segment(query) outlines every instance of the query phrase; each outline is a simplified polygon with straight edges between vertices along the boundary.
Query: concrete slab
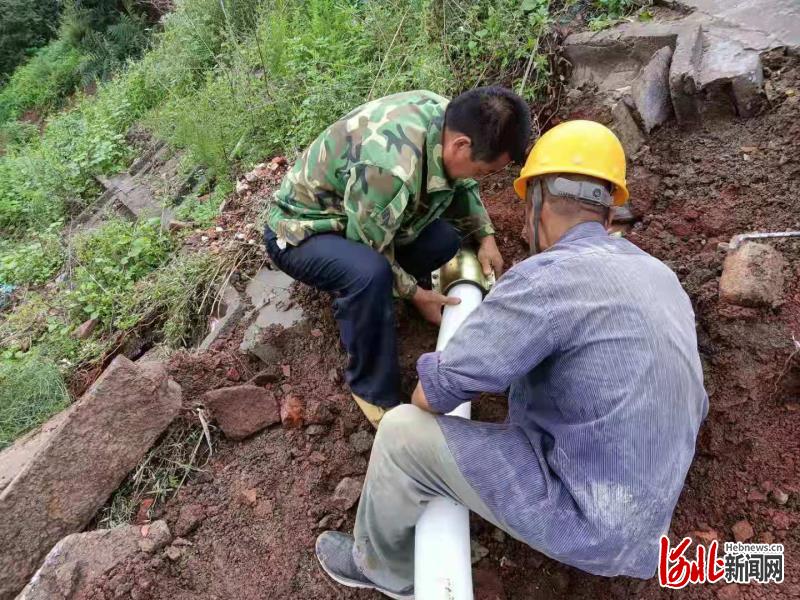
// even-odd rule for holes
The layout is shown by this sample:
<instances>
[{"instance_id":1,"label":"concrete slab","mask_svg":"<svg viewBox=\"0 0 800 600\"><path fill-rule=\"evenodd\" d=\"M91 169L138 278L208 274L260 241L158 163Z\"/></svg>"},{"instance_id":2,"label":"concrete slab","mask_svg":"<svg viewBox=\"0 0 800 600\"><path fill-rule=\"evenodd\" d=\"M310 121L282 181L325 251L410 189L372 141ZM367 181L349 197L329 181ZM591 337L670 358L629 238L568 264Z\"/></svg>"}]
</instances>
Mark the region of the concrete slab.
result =
<instances>
[{"instance_id":1,"label":"concrete slab","mask_svg":"<svg viewBox=\"0 0 800 600\"><path fill-rule=\"evenodd\" d=\"M694 9L693 13L686 18L686 22L695 22L703 25L708 32L740 43L744 48L762 51L778 47L786 47L790 49L800 49L800 3L796 0L680 0L683 6ZM727 30L723 35L722 30Z\"/></svg>"},{"instance_id":2,"label":"concrete slab","mask_svg":"<svg viewBox=\"0 0 800 600\"><path fill-rule=\"evenodd\" d=\"M258 271L246 288L246 293L258 314L255 323L262 328L276 324L289 328L303 318L302 310L290 300L290 287L294 280L288 275L280 271L265 268Z\"/></svg>"},{"instance_id":3,"label":"concrete slab","mask_svg":"<svg viewBox=\"0 0 800 600\"><path fill-rule=\"evenodd\" d=\"M275 363L281 352L269 344L261 344L262 332L268 327L274 325L280 325L286 328L293 327L304 320L304 315L302 309L294 304L290 298L290 287L294 280L283 272L270 270L265 268L260 270L249 283L246 289L246 293L254 309L253 314L254 320L246 330L240 348L241 352L253 354L267 364Z\"/></svg>"}]
</instances>

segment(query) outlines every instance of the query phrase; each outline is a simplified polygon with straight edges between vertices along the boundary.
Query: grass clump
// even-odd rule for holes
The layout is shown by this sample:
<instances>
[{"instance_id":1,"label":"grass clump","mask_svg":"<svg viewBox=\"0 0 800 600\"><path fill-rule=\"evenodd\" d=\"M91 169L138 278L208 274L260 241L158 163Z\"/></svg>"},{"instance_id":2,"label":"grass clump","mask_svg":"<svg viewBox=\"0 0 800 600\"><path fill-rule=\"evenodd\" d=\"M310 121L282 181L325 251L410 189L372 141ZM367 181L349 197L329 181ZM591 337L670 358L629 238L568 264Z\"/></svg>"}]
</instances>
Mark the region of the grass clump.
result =
<instances>
[{"instance_id":1,"label":"grass clump","mask_svg":"<svg viewBox=\"0 0 800 600\"><path fill-rule=\"evenodd\" d=\"M165 346L174 348L187 347L194 343L206 329L206 317L215 300L217 291L231 263L207 252L193 254L181 254L143 280L136 288L125 311L129 315L128 324L136 323L156 328L161 332Z\"/></svg>"},{"instance_id":2,"label":"grass clump","mask_svg":"<svg viewBox=\"0 0 800 600\"><path fill-rule=\"evenodd\" d=\"M170 426L162 438L148 453L134 472L129 475L105 507L101 510L97 520L99 527L109 528L130 523L141 509L144 501L153 509L177 492L191 473L199 471L210 455L209 451L204 444L204 430L198 425L190 425L181 420ZM149 518L150 514L144 515Z\"/></svg>"},{"instance_id":3,"label":"grass clump","mask_svg":"<svg viewBox=\"0 0 800 600\"><path fill-rule=\"evenodd\" d=\"M18 361L0 361L0 450L11 444L14 439L34 428L69 404L70 398L58 367L51 360L33 355Z\"/></svg>"}]
</instances>

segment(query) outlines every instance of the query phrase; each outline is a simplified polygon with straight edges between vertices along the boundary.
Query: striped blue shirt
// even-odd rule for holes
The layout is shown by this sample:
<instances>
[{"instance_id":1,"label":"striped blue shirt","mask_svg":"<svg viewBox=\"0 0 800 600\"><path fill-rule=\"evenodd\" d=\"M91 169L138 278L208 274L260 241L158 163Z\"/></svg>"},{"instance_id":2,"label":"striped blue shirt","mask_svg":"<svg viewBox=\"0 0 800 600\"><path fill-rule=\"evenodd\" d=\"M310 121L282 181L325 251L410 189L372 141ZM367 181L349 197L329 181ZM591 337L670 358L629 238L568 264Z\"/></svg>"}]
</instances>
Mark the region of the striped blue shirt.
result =
<instances>
[{"instance_id":1,"label":"striped blue shirt","mask_svg":"<svg viewBox=\"0 0 800 600\"><path fill-rule=\"evenodd\" d=\"M501 393L508 390L509 418L505 424L482 423L449 416L438 417L449 447L462 473L498 519L517 537L548 556L597 575L651 577L657 568L659 536L666 533L694 453L697 432L709 406L697 347L693 308L675 275L665 265L626 240L610 237L599 223L583 223L570 229L555 246L512 267L459 329L444 351L422 355L417 366L422 386L433 411L445 413L482 392Z\"/></svg>"}]
</instances>

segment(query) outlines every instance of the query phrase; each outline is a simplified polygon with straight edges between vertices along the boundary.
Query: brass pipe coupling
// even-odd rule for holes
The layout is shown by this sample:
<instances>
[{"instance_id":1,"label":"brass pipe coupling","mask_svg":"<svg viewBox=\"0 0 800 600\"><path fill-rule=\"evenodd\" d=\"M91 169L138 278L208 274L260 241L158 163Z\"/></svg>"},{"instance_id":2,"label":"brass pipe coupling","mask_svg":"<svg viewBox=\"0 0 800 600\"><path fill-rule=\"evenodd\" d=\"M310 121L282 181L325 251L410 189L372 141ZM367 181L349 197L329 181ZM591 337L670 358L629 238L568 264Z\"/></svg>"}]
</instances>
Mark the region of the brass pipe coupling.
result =
<instances>
[{"instance_id":1,"label":"brass pipe coupling","mask_svg":"<svg viewBox=\"0 0 800 600\"><path fill-rule=\"evenodd\" d=\"M474 250L462 248L454 257L433 274L433 288L445 296L455 284L468 283L475 285L486 295L495 283L495 278L493 274L488 277L484 275L482 267Z\"/></svg>"}]
</instances>

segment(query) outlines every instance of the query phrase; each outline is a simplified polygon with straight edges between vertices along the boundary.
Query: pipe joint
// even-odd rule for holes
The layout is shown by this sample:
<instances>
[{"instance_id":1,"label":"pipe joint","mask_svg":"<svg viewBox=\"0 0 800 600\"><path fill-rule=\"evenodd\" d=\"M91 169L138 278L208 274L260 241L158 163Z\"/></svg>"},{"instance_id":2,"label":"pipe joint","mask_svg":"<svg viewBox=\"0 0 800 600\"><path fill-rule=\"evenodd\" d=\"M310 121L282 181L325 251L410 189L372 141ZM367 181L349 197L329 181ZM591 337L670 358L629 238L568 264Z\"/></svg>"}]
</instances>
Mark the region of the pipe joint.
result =
<instances>
[{"instance_id":1,"label":"pipe joint","mask_svg":"<svg viewBox=\"0 0 800 600\"><path fill-rule=\"evenodd\" d=\"M446 295L456 284L467 283L477 286L485 296L494 284L494 274L488 277L484 275L481 265L474 251L469 249L461 249L456 256L442 266L434 275L434 286L439 293Z\"/></svg>"}]
</instances>

